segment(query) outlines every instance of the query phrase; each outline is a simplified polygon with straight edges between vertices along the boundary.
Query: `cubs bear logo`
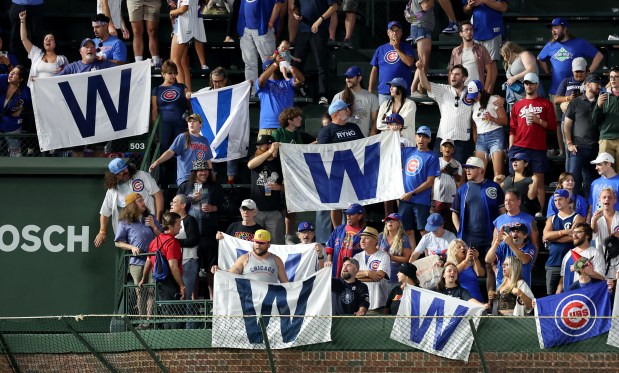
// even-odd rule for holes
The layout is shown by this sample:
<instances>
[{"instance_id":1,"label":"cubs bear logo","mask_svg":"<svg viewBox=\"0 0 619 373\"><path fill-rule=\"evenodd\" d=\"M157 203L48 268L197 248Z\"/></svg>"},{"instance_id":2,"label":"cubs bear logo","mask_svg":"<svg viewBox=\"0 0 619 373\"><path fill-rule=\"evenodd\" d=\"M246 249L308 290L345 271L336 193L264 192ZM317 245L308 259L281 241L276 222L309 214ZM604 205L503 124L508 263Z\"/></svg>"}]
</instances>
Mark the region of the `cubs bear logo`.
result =
<instances>
[{"instance_id":1,"label":"cubs bear logo","mask_svg":"<svg viewBox=\"0 0 619 373\"><path fill-rule=\"evenodd\" d=\"M574 294L563 299L557 306L555 310L555 322L559 330L563 333L570 336L580 336L585 334L594 326L596 319L590 317L594 317L598 314L594 302L588 296L581 294Z\"/></svg>"},{"instance_id":2,"label":"cubs bear logo","mask_svg":"<svg viewBox=\"0 0 619 373\"><path fill-rule=\"evenodd\" d=\"M405 171L406 174L410 176L414 176L418 174L419 173L421 169L422 161L420 157L414 156L407 160Z\"/></svg>"},{"instance_id":3,"label":"cubs bear logo","mask_svg":"<svg viewBox=\"0 0 619 373\"><path fill-rule=\"evenodd\" d=\"M374 271L378 271L380 263L380 261L378 260L373 260L368 264L368 268Z\"/></svg>"},{"instance_id":4,"label":"cubs bear logo","mask_svg":"<svg viewBox=\"0 0 619 373\"><path fill-rule=\"evenodd\" d=\"M161 99L166 102L171 102L176 100L179 96L179 92L175 90L171 89L166 89L161 95Z\"/></svg>"},{"instance_id":5,"label":"cubs bear logo","mask_svg":"<svg viewBox=\"0 0 619 373\"><path fill-rule=\"evenodd\" d=\"M200 150L196 152L196 159L200 161L203 160L205 160L206 156L205 152Z\"/></svg>"},{"instance_id":6,"label":"cubs bear logo","mask_svg":"<svg viewBox=\"0 0 619 373\"><path fill-rule=\"evenodd\" d=\"M399 55L398 54L395 50L390 50L392 51L387 52L384 57L385 62L392 64L396 63L399 59Z\"/></svg>"},{"instance_id":7,"label":"cubs bear logo","mask_svg":"<svg viewBox=\"0 0 619 373\"><path fill-rule=\"evenodd\" d=\"M140 179L136 179L132 181L132 188L134 192L141 192L143 189L144 191L144 182Z\"/></svg>"}]
</instances>

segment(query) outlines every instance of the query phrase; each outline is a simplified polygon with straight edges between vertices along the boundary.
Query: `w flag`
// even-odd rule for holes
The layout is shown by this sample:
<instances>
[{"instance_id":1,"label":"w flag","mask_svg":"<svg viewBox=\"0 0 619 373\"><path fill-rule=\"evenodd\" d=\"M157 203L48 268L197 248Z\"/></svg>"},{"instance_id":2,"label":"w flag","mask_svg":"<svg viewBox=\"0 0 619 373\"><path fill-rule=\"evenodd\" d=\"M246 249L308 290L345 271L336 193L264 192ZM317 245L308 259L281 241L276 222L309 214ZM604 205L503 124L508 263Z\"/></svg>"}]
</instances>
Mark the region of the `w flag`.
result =
<instances>
[{"instance_id":1,"label":"w flag","mask_svg":"<svg viewBox=\"0 0 619 373\"><path fill-rule=\"evenodd\" d=\"M363 139L340 143L315 145L281 144L280 149L283 177L286 182L286 204L289 212L296 212L346 208L352 203L366 205L400 198L404 193L399 135L394 132L383 132L382 134Z\"/></svg>"},{"instance_id":2,"label":"w flag","mask_svg":"<svg viewBox=\"0 0 619 373\"><path fill-rule=\"evenodd\" d=\"M579 341L593 337L609 331L611 323L609 318L595 318L611 315L610 299L606 282L604 281L576 290L536 299L535 313L536 317L537 331L539 342L542 349Z\"/></svg>"},{"instance_id":3,"label":"w flag","mask_svg":"<svg viewBox=\"0 0 619 373\"><path fill-rule=\"evenodd\" d=\"M151 83L150 64L148 60L106 69L71 75L36 79L33 84L33 106L39 143L42 151L97 143L139 135L148 132L151 97Z\"/></svg>"},{"instance_id":4,"label":"w flag","mask_svg":"<svg viewBox=\"0 0 619 373\"><path fill-rule=\"evenodd\" d=\"M247 81L235 85L215 90L202 90L192 94L190 100L193 112L200 115L203 119L202 135L206 137L211 145L211 149L214 155L212 162L221 162L246 157L248 152L250 123L249 114L249 98L251 86Z\"/></svg>"},{"instance_id":5,"label":"w flag","mask_svg":"<svg viewBox=\"0 0 619 373\"><path fill-rule=\"evenodd\" d=\"M473 337L469 321L472 317L476 329L479 324L479 317L484 309L469 302L428 290L407 285L403 292L397 316L404 316L395 319L391 335L391 339L426 352L451 359L467 361L469 356L473 341Z\"/></svg>"},{"instance_id":6,"label":"w flag","mask_svg":"<svg viewBox=\"0 0 619 373\"><path fill-rule=\"evenodd\" d=\"M279 257L284 263L289 281L294 281L300 278L304 278L309 276L316 272L318 261L318 255L314 248L315 244L300 244L298 245L271 245L268 250ZM253 244L252 242L236 238L229 235L223 234L224 238L219 241L218 267L225 270L229 270L235 262L237 258L252 250Z\"/></svg>"},{"instance_id":7,"label":"w flag","mask_svg":"<svg viewBox=\"0 0 619 373\"><path fill-rule=\"evenodd\" d=\"M267 337L271 348L280 349L331 341L331 317L317 317L332 315L331 300L331 272L329 268L325 268L306 278L302 278L297 281L283 284L275 284L254 280L249 276L236 275L221 270L216 272L214 280L215 295L213 305L213 322L212 347L252 349L264 349L265 345L260 323L259 316L263 316Z\"/></svg>"},{"instance_id":8,"label":"w flag","mask_svg":"<svg viewBox=\"0 0 619 373\"><path fill-rule=\"evenodd\" d=\"M607 341L607 344L615 347L619 347L619 296L617 296L617 291L615 291L615 296L613 305L612 320L612 325L610 329Z\"/></svg>"}]
</instances>

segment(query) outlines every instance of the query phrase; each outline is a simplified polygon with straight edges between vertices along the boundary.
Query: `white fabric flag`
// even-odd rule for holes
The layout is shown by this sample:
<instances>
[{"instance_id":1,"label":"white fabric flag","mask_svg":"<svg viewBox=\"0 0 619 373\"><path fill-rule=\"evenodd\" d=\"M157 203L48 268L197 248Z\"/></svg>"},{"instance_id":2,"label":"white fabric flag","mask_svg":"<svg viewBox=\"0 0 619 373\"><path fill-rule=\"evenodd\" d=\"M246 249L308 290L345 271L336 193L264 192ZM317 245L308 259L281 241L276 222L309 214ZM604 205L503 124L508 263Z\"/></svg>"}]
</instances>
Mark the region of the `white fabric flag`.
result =
<instances>
[{"instance_id":1,"label":"white fabric flag","mask_svg":"<svg viewBox=\"0 0 619 373\"><path fill-rule=\"evenodd\" d=\"M318 255L314 248L314 244L300 244L298 245L271 245L269 251L279 257L284 263L289 281L294 281L300 278L304 278L309 276L316 272L318 261ZM228 270L234 264L238 257L252 250L253 244L251 241L242 240L223 233L224 238L219 241L218 267L224 270Z\"/></svg>"},{"instance_id":2,"label":"white fabric flag","mask_svg":"<svg viewBox=\"0 0 619 373\"><path fill-rule=\"evenodd\" d=\"M473 341L473 337L468 319L461 316L480 316L484 308L465 301L422 288L407 285L403 293L397 316L412 316L412 317L397 318L394 322L391 338L399 342L426 352L451 359L467 361ZM479 324L479 317L474 317L473 321L476 329Z\"/></svg>"},{"instance_id":3,"label":"white fabric flag","mask_svg":"<svg viewBox=\"0 0 619 373\"><path fill-rule=\"evenodd\" d=\"M617 296L618 291L615 291L612 316L611 323L611 327L608 335L607 344L619 348L619 296Z\"/></svg>"},{"instance_id":4,"label":"white fabric flag","mask_svg":"<svg viewBox=\"0 0 619 373\"><path fill-rule=\"evenodd\" d=\"M331 317L312 317L314 316L331 316L331 285L330 268L325 268L320 271L299 281L282 284L271 284L261 281L251 280L251 276L241 276L220 270L216 272L214 281L215 295L213 305L213 322L212 347L221 348L264 349L265 347L258 316L263 314L270 348L281 349L311 344L331 342ZM300 317L287 317L293 315Z\"/></svg>"},{"instance_id":5,"label":"white fabric flag","mask_svg":"<svg viewBox=\"0 0 619 373\"><path fill-rule=\"evenodd\" d=\"M341 143L315 145L281 144L280 153L283 175L286 186L286 204L289 212L313 211L346 208L352 203L367 205L401 198L404 193L399 135L394 132L383 132L382 134L363 139Z\"/></svg>"},{"instance_id":6,"label":"white fabric flag","mask_svg":"<svg viewBox=\"0 0 619 373\"><path fill-rule=\"evenodd\" d=\"M419 259L412 263L417 267L417 277L419 282L419 286L423 288L428 289L435 288L440 280L441 276L442 268L436 266L440 258L438 255L429 255L429 256Z\"/></svg>"},{"instance_id":7,"label":"white fabric flag","mask_svg":"<svg viewBox=\"0 0 619 373\"><path fill-rule=\"evenodd\" d=\"M139 135L148 132L151 100L151 81L150 64L148 60L111 68L78 74L36 79L32 87L33 106L39 143L42 151L92 144Z\"/></svg>"},{"instance_id":8,"label":"white fabric flag","mask_svg":"<svg viewBox=\"0 0 619 373\"><path fill-rule=\"evenodd\" d=\"M250 119L249 114L249 99L251 86L247 81L235 85L215 90L201 90L191 95L191 103L193 112L200 115L203 119L202 134L209 140L214 157L211 162L220 162L247 157L249 142Z\"/></svg>"}]
</instances>

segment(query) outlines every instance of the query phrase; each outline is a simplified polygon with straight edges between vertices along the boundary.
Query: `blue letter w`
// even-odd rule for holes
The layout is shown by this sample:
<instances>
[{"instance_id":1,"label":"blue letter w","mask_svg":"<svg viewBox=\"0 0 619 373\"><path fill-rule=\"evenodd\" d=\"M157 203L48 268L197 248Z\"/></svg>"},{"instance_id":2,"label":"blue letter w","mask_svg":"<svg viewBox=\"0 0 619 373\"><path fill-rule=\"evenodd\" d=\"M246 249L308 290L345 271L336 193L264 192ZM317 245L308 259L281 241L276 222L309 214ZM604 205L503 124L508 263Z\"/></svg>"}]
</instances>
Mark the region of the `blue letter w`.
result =
<instances>
[{"instance_id":1,"label":"blue letter w","mask_svg":"<svg viewBox=\"0 0 619 373\"><path fill-rule=\"evenodd\" d=\"M421 295L419 291L411 290L411 303L412 307L411 314L411 331L410 340L416 343L420 343L426 334L433 319L436 321L434 336L434 350L442 350L447 342L462 319L457 316L464 316L469 308L462 306L458 306L454 314L456 317L450 318L444 330L442 317L433 318L432 316L444 316L444 300L438 298L434 298L423 320L420 326L420 318L414 316L420 316L420 301Z\"/></svg>"},{"instance_id":2,"label":"blue letter w","mask_svg":"<svg viewBox=\"0 0 619 373\"><path fill-rule=\"evenodd\" d=\"M275 302L280 316L280 323L282 338L285 343L291 342L295 340L299 333L304 320L304 317L289 317L291 314L288 302L286 289L282 285L269 284L267 293L262 303L261 310L262 315L271 315L273 303ZM251 284L249 280L237 278L235 279L244 316L256 316L255 309L253 302ZM302 289L299 295L294 315L299 316L304 316L306 311L308 300L312 290L315 277L314 275L303 282ZM256 317L245 317L244 319L247 335L250 343L263 343L263 338L260 326ZM264 316L265 328L270 321L270 317Z\"/></svg>"},{"instance_id":3,"label":"blue letter w","mask_svg":"<svg viewBox=\"0 0 619 373\"><path fill-rule=\"evenodd\" d=\"M86 116L81 110L73 92L68 82L64 82L58 83L60 89L83 138L91 137L95 135L97 96L97 92L99 96L115 132L126 129L127 123L131 76L131 69L126 69L121 71L120 90L118 101L118 111L116 109L109 92L101 75L92 76L88 78L87 89Z\"/></svg>"},{"instance_id":4,"label":"blue letter w","mask_svg":"<svg viewBox=\"0 0 619 373\"><path fill-rule=\"evenodd\" d=\"M304 153L305 160L309 168L316 188L322 203L335 203L339 202L343 182L344 172L348 173L349 178L359 201L376 197L376 193L380 161L380 144L376 143L365 147L364 170L365 174L361 172L357 160L351 150L335 151L333 158L330 177L327 175L321 155L318 153Z\"/></svg>"}]
</instances>

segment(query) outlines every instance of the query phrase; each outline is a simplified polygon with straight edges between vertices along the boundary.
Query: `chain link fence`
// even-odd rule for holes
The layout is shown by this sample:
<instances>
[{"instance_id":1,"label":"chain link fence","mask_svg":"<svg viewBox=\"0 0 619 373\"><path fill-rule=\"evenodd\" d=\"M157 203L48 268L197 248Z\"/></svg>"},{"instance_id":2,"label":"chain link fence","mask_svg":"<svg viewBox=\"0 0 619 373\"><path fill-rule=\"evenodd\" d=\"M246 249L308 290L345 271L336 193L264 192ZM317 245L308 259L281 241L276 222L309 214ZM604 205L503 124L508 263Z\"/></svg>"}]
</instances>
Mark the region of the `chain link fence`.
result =
<instances>
[{"instance_id":1,"label":"chain link fence","mask_svg":"<svg viewBox=\"0 0 619 373\"><path fill-rule=\"evenodd\" d=\"M615 364L619 359L616 348L606 343L619 345L619 341L608 341L608 333L582 341L542 350L539 344L535 317L481 317L476 329L471 317L461 318L458 322L467 324L466 332L454 333L452 341L472 344L469 362L436 358L392 339L398 332L394 328L395 316L340 317L312 317L315 326L306 330L303 317L258 316L214 317L209 301L169 301L156 303L156 312L150 315L99 315L17 318L0 318L0 345L5 359L0 364L0 370L27 371L95 371L188 371L190 366L199 371L228 371L236 358L238 365L248 364L242 371L293 371L288 368L309 359L318 359L316 363L303 371L325 371L342 363L342 359L366 367L365 371L371 371L379 361L387 367L395 361L406 360L415 356L426 356L421 360L435 359L453 367L473 366L479 371L491 371L495 367L516 362L522 367L534 367L534 361L543 361L550 366L586 366L596 358ZM305 345L289 348L272 337L295 323L294 319L299 319L302 326L291 342L304 341ZM429 325L440 319L445 327L454 323L454 317L422 317L418 318L404 318L404 324ZM326 328L329 341L323 342L317 329ZM236 348L220 348L222 344L231 345ZM239 339L238 335L245 335L246 343ZM381 371L398 371L395 367ZM433 343L442 343L438 337ZM149 327L139 328L146 323ZM250 335L256 329L258 334ZM414 367L412 360L408 366ZM411 339L417 338L411 333Z\"/></svg>"}]
</instances>

